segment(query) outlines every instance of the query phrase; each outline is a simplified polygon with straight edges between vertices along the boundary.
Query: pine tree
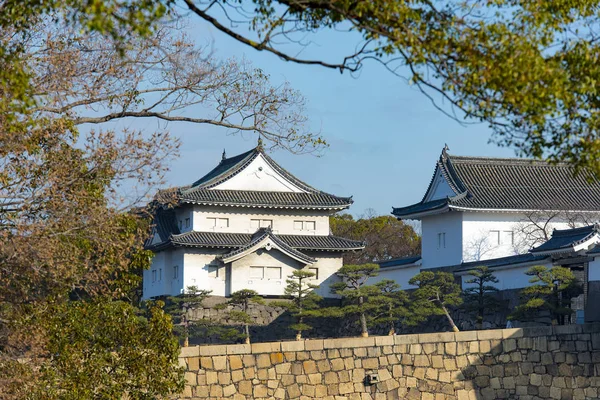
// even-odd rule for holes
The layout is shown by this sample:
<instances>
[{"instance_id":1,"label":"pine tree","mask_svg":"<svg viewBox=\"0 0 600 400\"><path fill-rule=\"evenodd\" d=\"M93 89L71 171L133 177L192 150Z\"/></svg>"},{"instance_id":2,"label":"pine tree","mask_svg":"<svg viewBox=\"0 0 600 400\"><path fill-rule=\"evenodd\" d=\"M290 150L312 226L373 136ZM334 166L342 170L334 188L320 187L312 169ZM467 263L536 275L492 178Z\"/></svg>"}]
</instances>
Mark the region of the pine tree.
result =
<instances>
[{"instance_id":1,"label":"pine tree","mask_svg":"<svg viewBox=\"0 0 600 400\"><path fill-rule=\"evenodd\" d=\"M306 321L306 317L312 317L319 316L319 303L323 298L316 294L314 290L319 288L319 286L306 281L316 276L312 272L304 270L295 270L286 281L287 285L285 289L285 294L292 302L277 302L272 304L287 309L292 315L295 321L294 323L290 325L290 329L296 331L296 340L302 340L302 332L313 328Z\"/></svg>"},{"instance_id":2,"label":"pine tree","mask_svg":"<svg viewBox=\"0 0 600 400\"><path fill-rule=\"evenodd\" d=\"M458 306L463 302L460 296L461 290L459 285L455 283L454 277L451 273L443 272L438 272L424 271L410 279L409 283L418 287L412 292L410 322L415 323L421 322L433 315L445 315L453 331L458 332L459 330L449 312L448 308L452 306Z\"/></svg>"},{"instance_id":3,"label":"pine tree","mask_svg":"<svg viewBox=\"0 0 600 400\"><path fill-rule=\"evenodd\" d=\"M240 308L237 310L233 310L229 311L228 316L232 321L240 323L243 328L243 332L240 336L244 338L246 344L250 344L250 335L249 326L252 321L252 319L248 313L249 307L251 303L258 304L264 304L263 298L259 296L256 291L248 289L242 289L231 294L231 298L225 303L221 305L224 306L228 305Z\"/></svg>"},{"instance_id":4,"label":"pine tree","mask_svg":"<svg viewBox=\"0 0 600 400\"><path fill-rule=\"evenodd\" d=\"M183 337L183 346L188 346L190 334L194 322L189 319L187 315L187 310L196 308L201 306L205 299L213 292L209 290L201 290L196 286L188 286L184 294L176 296L170 296L166 299L170 303L166 310L172 317L174 321L174 331Z\"/></svg>"},{"instance_id":5,"label":"pine tree","mask_svg":"<svg viewBox=\"0 0 600 400\"><path fill-rule=\"evenodd\" d=\"M559 266L548 269L543 266L533 266L525 273L533 278L528 281L534 285L525 288L521 292L521 298L522 302L515 310L510 318L519 320L535 318L541 311L549 311L553 323L566 324L574 311L570 306L571 299L581 294L584 290L569 268Z\"/></svg>"},{"instance_id":6,"label":"pine tree","mask_svg":"<svg viewBox=\"0 0 600 400\"><path fill-rule=\"evenodd\" d=\"M368 264L354 265L350 264L344 266L338 270L337 275L342 281L330 285L332 292L342 297L343 306L338 311L338 315L342 317L357 317L361 330L361 336L368 337L368 327L367 314L371 314L379 307L372 300L377 294L377 290L374 286L366 285L368 278L377 276L379 268L378 264Z\"/></svg>"},{"instance_id":7,"label":"pine tree","mask_svg":"<svg viewBox=\"0 0 600 400\"><path fill-rule=\"evenodd\" d=\"M377 309L374 316L370 318L371 325L384 325L388 326L388 335L395 335L395 326L398 321L408 316L408 296L406 292L400 289L400 285L391 280L385 279L372 286L376 289L376 293L372 298L373 303L377 305Z\"/></svg>"},{"instance_id":8,"label":"pine tree","mask_svg":"<svg viewBox=\"0 0 600 400\"><path fill-rule=\"evenodd\" d=\"M464 300L463 308L468 312L476 315L476 323L477 329L482 329L484 317L486 313L492 313L499 308L499 301L492 295L499 289L489 283L499 283L499 281L496 276L491 272L487 266L480 266L471 270L466 274L473 277L466 280L465 283L471 285L462 291Z\"/></svg>"}]
</instances>

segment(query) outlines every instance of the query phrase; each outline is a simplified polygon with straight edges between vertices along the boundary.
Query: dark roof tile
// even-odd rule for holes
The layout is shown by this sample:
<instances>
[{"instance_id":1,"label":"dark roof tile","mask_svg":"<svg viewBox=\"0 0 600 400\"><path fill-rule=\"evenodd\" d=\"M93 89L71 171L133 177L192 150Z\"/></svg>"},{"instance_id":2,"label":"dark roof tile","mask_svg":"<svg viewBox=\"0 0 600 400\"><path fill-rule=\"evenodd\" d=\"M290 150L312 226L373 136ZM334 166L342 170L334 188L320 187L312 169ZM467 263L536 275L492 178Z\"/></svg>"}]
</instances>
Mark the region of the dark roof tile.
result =
<instances>
[{"instance_id":1,"label":"dark roof tile","mask_svg":"<svg viewBox=\"0 0 600 400\"><path fill-rule=\"evenodd\" d=\"M225 158L211 171L188 187L182 187L179 191L179 200L183 202L212 205L256 207L283 208L337 209L344 209L349 207L353 202L351 197L339 197L316 189L301 181L278 164L265 153L260 145L249 151L233 157ZM226 190L212 189L243 171L260 154L267 164L303 192L276 192L258 191Z\"/></svg>"},{"instance_id":2,"label":"dark roof tile","mask_svg":"<svg viewBox=\"0 0 600 400\"><path fill-rule=\"evenodd\" d=\"M544 161L529 159L468 157L449 155L445 149L436 165L456 195L448 198L425 202L426 195L421 202L407 207L394 208L392 213L401 218L408 218L412 215L429 210L441 209L445 207L444 200L450 208L461 209L526 210L579 211L600 211L600 181L587 171L581 171L578 175L574 175L574 170L567 164L550 164ZM427 192L432 189L433 180Z\"/></svg>"},{"instance_id":3,"label":"dark roof tile","mask_svg":"<svg viewBox=\"0 0 600 400\"><path fill-rule=\"evenodd\" d=\"M342 198L321 192L315 193L278 192L256 191L221 190L215 189L200 189L181 193L180 197L180 201L190 203L212 205L246 207L291 208L332 209L330 208L342 209L347 208L352 202L351 198Z\"/></svg>"},{"instance_id":4,"label":"dark roof tile","mask_svg":"<svg viewBox=\"0 0 600 400\"><path fill-rule=\"evenodd\" d=\"M163 248L170 245L181 246L223 248L239 248L247 245L253 240L254 234L210 232L204 232L192 231L170 236L168 242L155 246L149 248L154 250ZM364 248L364 243L330 235L326 236L306 235L276 235L279 239L287 245L297 250L336 251L342 251L359 250Z\"/></svg>"},{"instance_id":5,"label":"dark roof tile","mask_svg":"<svg viewBox=\"0 0 600 400\"><path fill-rule=\"evenodd\" d=\"M268 237L286 253L293 255L297 259L301 260L308 264L314 263L317 260L291 247L272 232L270 228L261 228L251 237L251 241L244 245L221 256L224 258L229 258L250 249Z\"/></svg>"},{"instance_id":6,"label":"dark roof tile","mask_svg":"<svg viewBox=\"0 0 600 400\"><path fill-rule=\"evenodd\" d=\"M530 250L533 253L560 252L561 250L567 251L572 251L574 247L590 239L594 236L599 234L600 229L598 225L592 225L578 228L561 230L554 230L550 239L539 246Z\"/></svg>"},{"instance_id":7,"label":"dark roof tile","mask_svg":"<svg viewBox=\"0 0 600 400\"><path fill-rule=\"evenodd\" d=\"M381 269L396 267L400 266L404 266L413 264L417 262L421 259L421 256L412 256L410 257L406 257L387 260L377 262Z\"/></svg>"}]
</instances>

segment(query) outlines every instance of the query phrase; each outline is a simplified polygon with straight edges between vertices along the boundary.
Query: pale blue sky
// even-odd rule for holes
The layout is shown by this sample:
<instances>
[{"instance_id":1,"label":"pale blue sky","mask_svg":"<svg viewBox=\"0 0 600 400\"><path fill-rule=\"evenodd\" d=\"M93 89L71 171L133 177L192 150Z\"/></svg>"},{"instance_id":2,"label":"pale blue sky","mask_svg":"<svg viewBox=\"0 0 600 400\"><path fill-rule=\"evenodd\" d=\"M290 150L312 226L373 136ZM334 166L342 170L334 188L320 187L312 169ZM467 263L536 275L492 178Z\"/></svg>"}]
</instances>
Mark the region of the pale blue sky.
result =
<instances>
[{"instance_id":1,"label":"pale blue sky","mask_svg":"<svg viewBox=\"0 0 600 400\"><path fill-rule=\"evenodd\" d=\"M216 57L244 57L270 75L273 83L289 82L294 89L300 90L307 100L307 113L312 127L320 132L331 145L320 158L310 155L294 155L282 150L270 154L275 160L298 177L316 188L341 196L353 195L355 202L349 212L358 216L370 207L380 214L388 214L393 206L404 206L420 201L432 176L435 162L446 142L452 153L461 155L498 156L514 156L514 150L488 144L491 131L483 124L464 126L442 114L416 88L411 87L376 64L367 64L360 75L356 77L320 67L299 65L283 61L272 55L248 48L208 26L196 17L187 30L199 44L212 41ZM232 136L225 130L213 127L188 124L169 124L168 129L183 141L181 157L173 162L169 178L171 185L189 184L217 165L224 147L229 157L256 146L256 135ZM329 55L355 44L353 38L339 34L327 34L313 39L316 43L302 53L305 57ZM153 129L157 122L135 123L138 128Z\"/></svg>"}]
</instances>

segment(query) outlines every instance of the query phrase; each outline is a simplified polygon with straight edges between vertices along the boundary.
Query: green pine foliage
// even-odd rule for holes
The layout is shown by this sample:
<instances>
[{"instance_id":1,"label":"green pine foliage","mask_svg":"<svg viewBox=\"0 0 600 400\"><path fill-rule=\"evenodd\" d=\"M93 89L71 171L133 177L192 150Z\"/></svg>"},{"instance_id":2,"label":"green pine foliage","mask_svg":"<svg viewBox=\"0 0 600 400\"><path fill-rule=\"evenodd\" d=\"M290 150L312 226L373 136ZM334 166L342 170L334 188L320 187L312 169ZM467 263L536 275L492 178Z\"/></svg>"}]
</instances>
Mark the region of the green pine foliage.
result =
<instances>
[{"instance_id":1,"label":"green pine foliage","mask_svg":"<svg viewBox=\"0 0 600 400\"><path fill-rule=\"evenodd\" d=\"M250 344L250 335L249 326L252 322L252 317L248 314L250 303L259 304L264 304L263 298L259 296L256 291L248 289L242 289L233 293L232 293L230 298L227 302L222 304L221 307L232 306L238 309L230 310L228 314L229 319L238 324L242 327L241 331L238 337L244 339L245 343Z\"/></svg>"},{"instance_id":2,"label":"green pine foliage","mask_svg":"<svg viewBox=\"0 0 600 400\"><path fill-rule=\"evenodd\" d=\"M551 317L552 323L563 324L567 324L574 311L571 307L571 299L583 293L583 289L569 268L557 266L550 269L543 266L533 266L525 273L532 278L528 281L534 285L525 288L521 292L521 303L510 317L511 319L522 320L529 320L534 319L539 316L543 312L549 312Z\"/></svg>"},{"instance_id":3,"label":"green pine foliage","mask_svg":"<svg viewBox=\"0 0 600 400\"><path fill-rule=\"evenodd\" d=\"M487 266L480 266L468 271L467 275L471 277L464 282L470 286L463 290L463 300L464 298L463 308L468 312L475 315L477 328L481 329L483 325L483 321L486 314L491 314L498 310L500 306L498 299L493 295L499 291L496 287L491 284L500 282L496 276L491 272Z\"/></svg>"},{"instance_id":4,"label":"green pine foliage","mask_svg":"<svg viewBox=\"0 0 600 400\"><path fill-rule=\"evenodd\" d=\"M442 315L446 317L451 328L454 332L458 332L459 330L449 312L449 307L455 307L462 304L461 289L459 285L455 282L454 277L451 273L443 272L439 272L423 271L410 279L409 283L418 287L412 293L411 311L409 321L410 323L415 324L422 322L432 315Z\"/></svg>"},{"instance_id":5,"label":"green pine foliage","mask_svg":"<svg viewBox=\"0 0 600 400\"><path fill-rule=\"evenodd\" d=\"M372 300L377 294L377 290L374 286L366 285L368 278L377 276L379 268L378 264L359 264L361 265L347 264L338 270L337 275L342 281L330 285L332 293L341 296L343 305L338 310L334 310L333 315L345 318L354 319L359 323L361 331L361 336L368 337L368 320L367 315L372 315L378 308L378 304Z\"/></svg>"},{"instance_id":6,"label":"green pine foliage","mask_svg":"<svg viewBox=\"0 0 600 400\"><path fill-rule=\"evenodd\" d=\"M310 283L310 280L315 277L314 273L304 270L295 270L286 281L287 285L284 292L286 296L292 301L288 302L277 302L272 304L287 309L292 315L294 319L294 323L290 325L290 329L296 332L296 340L302 340L302 332L309 330L313 328L305 319L319 316L320 307L319 303L323 298L314 292L320 286Z\"/></svg>"},{"instance_id":7,"label":"green pine foliage","mask_svg":"<svg viewBox=\"0 0 600 400\"><path fill-rule=\"evenodd\" d=\"M192 321L187 318L187 310L201 307L205 299L213 292L209 290L201 290L196 286L188 286L184 294L176 296L171 296L167 298L168 304L167 311L172 317L174 321L174 332L183 338L183 346L188 346L191 333L194 331L194 324L205 325L206 321Z\"/></svg>"},{"instance_id":8,"label":"green pine foliage","mask_svg":"<svg viewBox=\"0 0 600 400\"><path fill-rule=\"evenodd\" d=\"M371 325L384 325L388 327L388 334L392 335L396 333L395 327L397 322L403 320L408 317L409 313L408 307L409 301L407 293L400 289L400 285L389 279L385 279L373 285L376 290L374 295L371 297L371 301L377 306L375 313L369 318Z\"/></svg>"}]
</instances>

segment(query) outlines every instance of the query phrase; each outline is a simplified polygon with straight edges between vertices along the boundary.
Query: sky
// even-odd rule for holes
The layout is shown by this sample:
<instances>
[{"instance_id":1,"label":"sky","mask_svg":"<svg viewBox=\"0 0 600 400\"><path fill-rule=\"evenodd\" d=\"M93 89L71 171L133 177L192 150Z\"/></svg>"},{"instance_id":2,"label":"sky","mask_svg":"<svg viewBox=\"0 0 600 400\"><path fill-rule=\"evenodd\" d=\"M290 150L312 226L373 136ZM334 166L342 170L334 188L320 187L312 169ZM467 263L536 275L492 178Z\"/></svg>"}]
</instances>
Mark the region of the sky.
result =
<instances>
[{"instance_id":1,"label":"sky","mask_svg":"<svg viewBox=\"0 0 600 400\"><path fill-rule=\"evenodd\" d=\"M210 43L217 58L243 57L268 74L273 84L289 82L292 88L300 91L307 100L307 116L312 129L320 132L330 145L319 157L310 154L296 155L281 149L270 153L271 157L290 172L313 187L340 196L353 196L354 203L349 212L358 217L370 208L380 215L390 214L392 207L406 206L420 201L434 172L435 163L446 143L451 154L479 156L506 157L516 156L512 149L499 147L489 141L492 132L484 124L464 125L444 115L418 90L374 63L366 64L358 77L317 66L300 65L284 61L271 54L254 50L221 33L196 17L191 16L186 31L199 44ZM256 146L257 134L233 135L223 128L172 122L167 129L182 141L181 156L173 162L167 179L170 186L184 185L193 182L217 165L224 148L228 156L233 156ZM327 33L310 38L314 42L303 51L302 56L335 58L336 54L342 54L356 44L356 38L349 34ZM158 122L148 121L136 122L136 128L153 129Z\"/></svg>"}]
</instances>

